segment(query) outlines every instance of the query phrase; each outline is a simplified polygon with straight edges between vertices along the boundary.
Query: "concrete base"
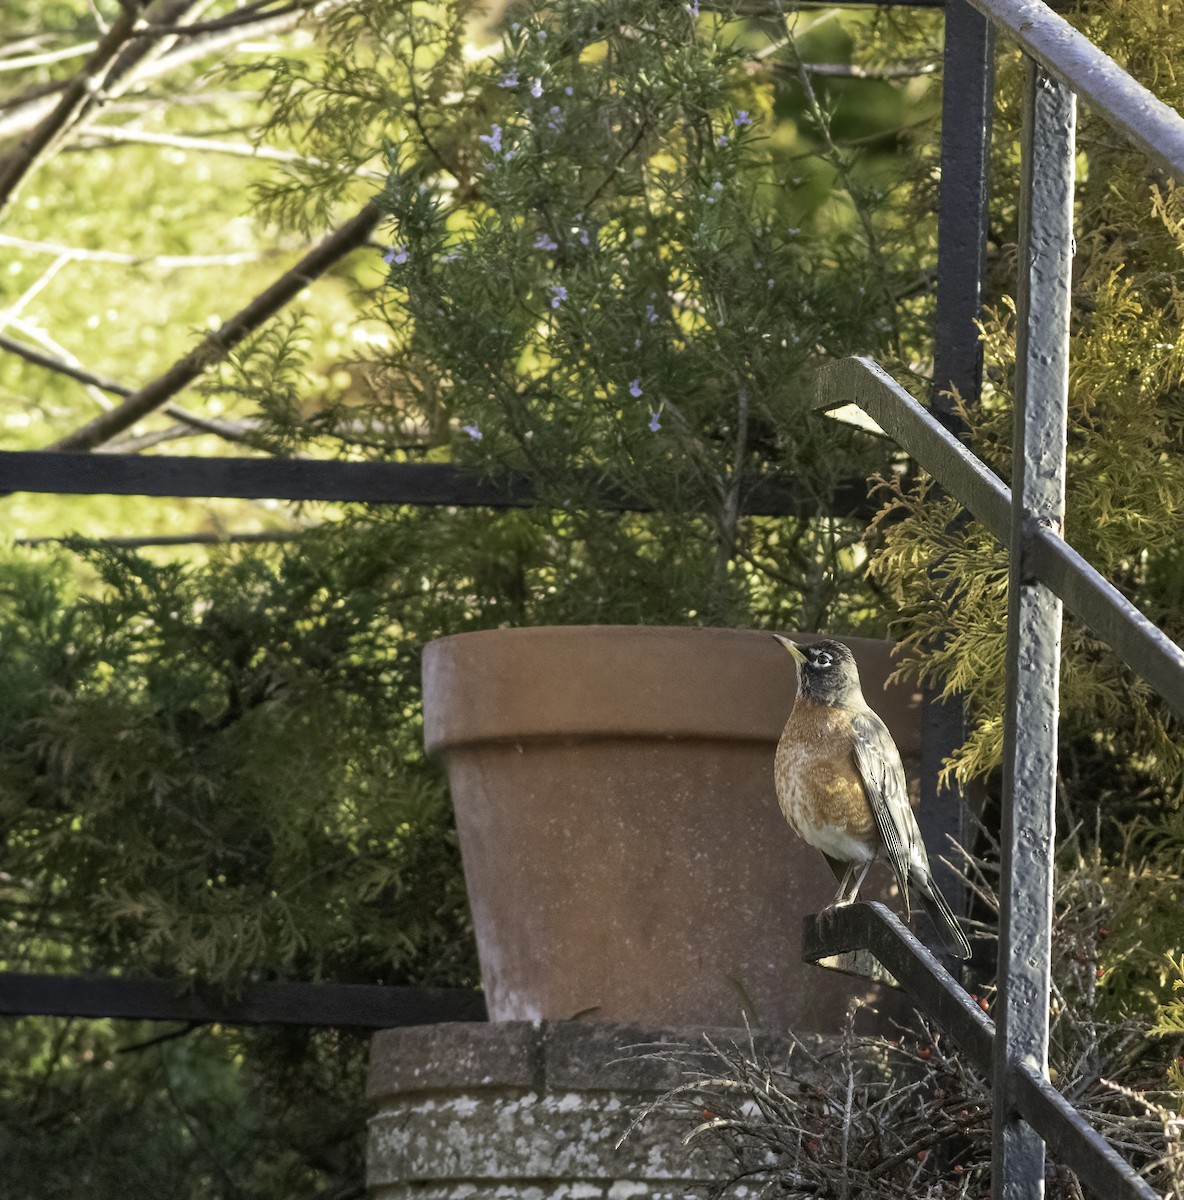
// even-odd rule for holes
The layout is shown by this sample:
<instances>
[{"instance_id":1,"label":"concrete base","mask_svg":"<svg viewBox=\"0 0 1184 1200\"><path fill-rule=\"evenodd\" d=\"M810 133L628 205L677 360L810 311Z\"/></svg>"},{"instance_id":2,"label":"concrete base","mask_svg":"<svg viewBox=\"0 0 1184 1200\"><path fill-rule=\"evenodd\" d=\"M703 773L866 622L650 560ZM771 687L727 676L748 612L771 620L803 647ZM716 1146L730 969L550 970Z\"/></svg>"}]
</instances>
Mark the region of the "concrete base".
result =
<instances>
[{"instance_id":1,"label":"concrete base","mask_svg":"<svg viewBox=\"0 0 1184 1200\"><path fill-rule=\"evenodd\" d=\"M673 1064L649 1056L659 1043L705 1050L702 1032L574 1022L507 1022L488 1024L449 1024L389 1030L377 1034L373 1042L368 1093L375 1106L368 1149L368 1193L372 1200L631 1200L641 1197L666 1200L703 1196L711 1185L729 1177L729 1164L696 1145L682 1145L695 1123L684 1113L654 1112L619 1145L641 1108L687 1079ZM781 1035L757 1034L757 1052L775 1062L786 1060L791 1042ZM715 1044L748 1043L744 1030L710 1030ZM741 1199L757 1189L738 1184L728 1194ZM834 1038L804 1038L814 1049ZM714 1059L707 1052L703 1060L707 1070Z\"/></svg>"}]
</instances>

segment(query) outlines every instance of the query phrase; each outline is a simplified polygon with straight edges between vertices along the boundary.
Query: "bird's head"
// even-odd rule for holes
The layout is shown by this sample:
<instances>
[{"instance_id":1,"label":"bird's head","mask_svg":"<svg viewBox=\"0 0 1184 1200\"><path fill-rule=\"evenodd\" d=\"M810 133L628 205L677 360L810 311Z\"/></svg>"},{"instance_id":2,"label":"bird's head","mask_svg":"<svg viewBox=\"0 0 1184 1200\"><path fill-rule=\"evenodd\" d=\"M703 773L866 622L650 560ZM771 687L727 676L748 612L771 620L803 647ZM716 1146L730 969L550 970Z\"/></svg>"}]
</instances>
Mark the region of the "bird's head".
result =
<instances>
[{"instance_id":1,"label":"bird's head","mask_svg":"<svg viewBox=\"0 0 1184 1200\"><path fill-rule=\"evenodd\" d=\"M798 694L808 700L818 703L841 707L849 704L862 696L857 666L853 654L847 646L837 641L827 640L800 645L781 635L773 634L775 638L794 658L798 671Z\"/></svg>"}]
</instances>

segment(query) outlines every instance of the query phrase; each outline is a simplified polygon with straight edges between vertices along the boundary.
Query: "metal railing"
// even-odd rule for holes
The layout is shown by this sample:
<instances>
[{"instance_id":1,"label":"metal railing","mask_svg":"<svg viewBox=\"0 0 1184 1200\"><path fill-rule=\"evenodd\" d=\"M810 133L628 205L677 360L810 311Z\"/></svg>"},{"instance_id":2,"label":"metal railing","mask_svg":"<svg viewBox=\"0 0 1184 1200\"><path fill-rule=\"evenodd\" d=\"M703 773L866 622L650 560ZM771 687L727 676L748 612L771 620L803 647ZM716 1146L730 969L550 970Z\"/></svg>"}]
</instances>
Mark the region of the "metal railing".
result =
<instances>
[{"instance_id":1,"label":"metal railing","mask_svg":"<svg viewBox=\"0 0 1184 1200\"><path fill-rule=\"evenodd\" d=\"M949 0L947 7L947 81L954 23L973 39L975 62L989 55L991 25L1014 37L1026 55L1018 256L1015 427L1011 491L963 445L945 407L929 413L873 362L857 357L822 370L817 408L857 404L1010 550L996 1023L992 1025L927 950L881 905L867 905L821 922L807 918L803 955L812 960L854 950L870 950L991 1079L994 1098L992 1193L995 1200L1033 1200L1043 1196L1046 1142L1097 1196L1154 1198L1156 1193L1051 1085L1047 1076L1060 650L1063 602L1180 713L1184 714L1184 653L1062 539L1065 498L1076 95L1087 98L1099 114L1176 177L1184 180L1184 118L1163 104L1040 0ZM982 156L966 227L939 237L939 257L985 228L985 163ZM943 368L940 323L935 390L977 395L978 373ZM963 308L953 316L964 323L981 274L963 292ZM955 323L946 339L965 348L967 329ZM978 101L987 68L972 81L972 99ZM979 109L980 145L985 144L986 114ZM943 149L943 185L953 164Z\"/></svg>"},{"instance_id":2,"label":"metal railing","mask_svg":"<svg viewBox=\"0 0 1184 1200\"><path fill-rule=\"evenodd\" d=\"M1094 1192L1110 1199L1156 1195L1050 1084L1047 1075L1048 999L1059 642L1062 600L1179 711L1184 712L1184 654L1062 540L1075 94L1084 98L1160 165L1184 181L1184 121L1039 0L946 0L945 79L958 82L944 91L934 387L928 411L867 359L846 360L823 372L818 408L855 402L1011 550L1004 846L997 1028L895 917L880 905L860 905L805 924L804 957L813 960L863 948L872 953L996 1083L994 1197L1027 1200L1043 1195L1045 1145ZM47 492L268 497L507 507L535 502L528 486L490 484L443 465L170 458L46 453L0 454L0 489ZM995 27L1014 39L1029 58L1022 185L1015 495L963 445L951 393L973 402L981 383L980 313L986 234ZM0 1015L35 1013L374 1026L481 1016L480 998L470 993L318 984L262 984L235 998L183 992L167 982L0 974ZM960 712L929 697L923 735L921 820L931 846L950 831L951 796L940 792L938 763L964 740ZM774 484L748 511L772 514L801 512L804 501ZM857 486L837 499L845 511L858 511L867 499ZM905 6L934 0L883 0Z\"/></svg>"}]
</instances>

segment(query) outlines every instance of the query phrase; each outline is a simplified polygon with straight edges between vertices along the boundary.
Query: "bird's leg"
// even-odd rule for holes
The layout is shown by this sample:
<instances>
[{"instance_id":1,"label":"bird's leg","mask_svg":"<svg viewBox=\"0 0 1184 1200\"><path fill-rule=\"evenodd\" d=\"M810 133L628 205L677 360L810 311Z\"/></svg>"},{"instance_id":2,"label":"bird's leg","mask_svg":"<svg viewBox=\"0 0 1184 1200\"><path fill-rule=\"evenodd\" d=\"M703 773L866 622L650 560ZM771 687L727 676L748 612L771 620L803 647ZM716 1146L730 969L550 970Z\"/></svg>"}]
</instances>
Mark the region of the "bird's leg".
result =
<instances>
[{"instance_id":1,"label":"bird's leg","mask_svg":"<svg viewBox=\"0 0 1184 1200\"><path fill-rule=\"evenodd\" d=\"M837 903L844 905L854 903L858 898L860 890L874 859L868 859L860 868L848 895ZM848 876L855 873L858 864L852 863L849 869Z\"/></svg>"},{"instance_id":2,"label":"bird's leg","mask_svg":"<svg viewBox=\"0 0 1184 1200\"><path fill-rule=\"evenodd\" d=\"M846 870L840 882L839 887L834 899L827 909L832 909L844 906L852 902L847 896L848 889L858 864L854 861L847 864Z\"/></svg>"},{"instance_id":3,"label":"bird's leg","mask_svg":"<svg viewBox=\"0 0 1184 1200\"><path fill-rule=\"evenodd\" d=\"M869 859L861 864L857 860L849 863L841 881L835 899L828 908L845 907L855 902L871 865L874 860Z\"/></svg>"}]
</instances>

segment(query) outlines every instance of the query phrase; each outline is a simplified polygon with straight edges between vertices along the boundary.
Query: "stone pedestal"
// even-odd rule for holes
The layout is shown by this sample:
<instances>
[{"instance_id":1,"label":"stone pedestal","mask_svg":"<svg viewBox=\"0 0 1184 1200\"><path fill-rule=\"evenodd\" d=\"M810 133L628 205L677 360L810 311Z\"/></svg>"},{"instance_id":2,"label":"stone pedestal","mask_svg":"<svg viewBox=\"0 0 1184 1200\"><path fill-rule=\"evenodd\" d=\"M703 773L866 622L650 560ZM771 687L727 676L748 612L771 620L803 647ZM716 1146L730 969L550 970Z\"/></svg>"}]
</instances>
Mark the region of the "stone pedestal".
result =
<instances>
[{"instance_id":1,"label":"stone pedestal","mask_svg":"<svg viewBox=\"0 0 1184 1200\"><path fill-rule=\"evenodd\" d=\"M368 1092L374 1106L368 1149L369 1200L631 1200L642 1197L665 1200L704 1196L710 1185L728 1177L728 1165L701 1147L682 1144L695 1125L685 1112L655 1111L621 1143L640 1109L687 1079L677 1066L651 1057L659 1042L706 1052L702 1032L569 1022L427 1025L381 1032L374 1038ZM772 1061L784 1061L790 1049L787 1037L761 1034L757 1051ZM748 1044L745 1030L711 1031L716 1044ZM751 1190L739 1183L728 1194L741 1200ZM716 1059L704 1056L705 1070Z\"/></svg>"}]
</instances>

